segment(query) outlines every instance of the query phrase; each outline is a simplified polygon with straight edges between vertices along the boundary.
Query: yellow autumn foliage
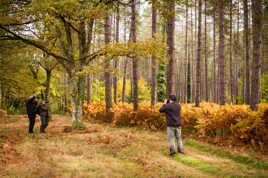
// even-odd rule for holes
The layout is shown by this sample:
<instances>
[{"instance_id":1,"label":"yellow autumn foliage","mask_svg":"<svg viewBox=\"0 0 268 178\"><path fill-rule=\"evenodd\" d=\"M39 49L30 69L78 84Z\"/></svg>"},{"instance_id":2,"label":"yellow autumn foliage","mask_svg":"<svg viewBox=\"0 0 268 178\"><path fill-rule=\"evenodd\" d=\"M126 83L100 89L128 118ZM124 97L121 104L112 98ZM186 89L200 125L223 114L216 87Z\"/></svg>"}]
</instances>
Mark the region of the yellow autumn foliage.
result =
<instances>
[{"instance_id":1,"label":"yellow autumn foliage","mask_svg":"<svg viewBox=\"0 0 268 178\"><path fill-rule=\"evenodd\" d=\"M0 118L2 118L6 116L7 112L5 110L1 109L0 110Z\"/></svg>"},{"instance_id":2,"label":"yellow autumn foliage","mask_svg":"<svg viewBox=\"0 0 268 178\"><path fill-rule=\"evenodd\" d=\"M227 104L222 106L212 103L201 103L198 108L193 105L195 104L182 104L181 116L183 125L183 127L193 130L195 134L205 137L213 137L217 136L223 139L228 139L234 142L238 140L247 144L252 144L262 149L267 146L268 140L268 104L259 104L259 111L251 111L248 105L231 105ZM162 130L166 128L165 115L159 113L159 109L163 103L159 103L153 107L148 103L139 103L139 109L134 113L132 104L122 103L114 104L108 113L105 112L105 102L100 102L98 103L94 103L84 106L84 119L88 119L105 121L117 126L141 126L147 129L156 130Z\"/></svg>"}]
</instances>

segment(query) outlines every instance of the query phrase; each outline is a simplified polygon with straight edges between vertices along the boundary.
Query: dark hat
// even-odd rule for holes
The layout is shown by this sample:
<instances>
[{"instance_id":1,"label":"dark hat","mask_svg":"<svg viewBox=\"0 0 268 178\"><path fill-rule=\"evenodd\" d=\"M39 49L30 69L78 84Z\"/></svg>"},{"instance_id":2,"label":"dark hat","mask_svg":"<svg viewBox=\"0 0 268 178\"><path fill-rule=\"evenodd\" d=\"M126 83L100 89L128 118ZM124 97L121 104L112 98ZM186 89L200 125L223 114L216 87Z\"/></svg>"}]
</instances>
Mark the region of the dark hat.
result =
<instances>
[{"instance_id":1,"label":"dark hat","mask_svg":"<svg viewBox=\"0 0 268 178\"><path fill-rule=\"evenodd\" d=\"M170 95L169 98L170 100L175 101L177 100L176 96L174 95Z\"/></svg>"}]
</instances>

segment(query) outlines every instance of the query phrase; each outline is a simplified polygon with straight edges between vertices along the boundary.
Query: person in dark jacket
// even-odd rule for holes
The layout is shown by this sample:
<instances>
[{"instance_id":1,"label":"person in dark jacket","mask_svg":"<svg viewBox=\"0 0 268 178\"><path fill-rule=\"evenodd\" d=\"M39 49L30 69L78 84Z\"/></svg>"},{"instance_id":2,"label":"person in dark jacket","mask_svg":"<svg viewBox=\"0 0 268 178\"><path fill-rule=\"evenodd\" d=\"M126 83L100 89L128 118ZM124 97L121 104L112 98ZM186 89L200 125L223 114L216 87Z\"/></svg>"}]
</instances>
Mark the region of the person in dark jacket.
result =
<instances>
[{"instance_id":1,"label":"person in dark jacket","mask_svg":"<svg viewBox=\"0 0 268 178\"><path fill-rule=\"evenodd\" d=\"M33 133L33 129L35 124L35 122L37 111L37 98L34 96L33 96L29 97L29 98L26 105L28 117L29 119L29 133Z\"/></svg>"},{"instance_id":2,"label":"person in dark jacket","mask_svg":"<svg viewBox=\"0 0 268 178\"><path fill-rule=\"evenodd\" d=\"M49 117L48 112L48 103L46 101L42 101L38 106L38 108L37 109L40 116L41 124L40 129L40 133L46 133L45 130L48 125L48 121Z\"/></svg>"},{"instance_id":3,"label":"person in dark jacket","mask_svg":"<svg viewBox=\"0 0 268 178\"><path fill-rule=\"evenodd\" d=\"M161 113L165 113L166 115L167 132L169 144L170 144L170 155L174 155L176 153L175 150L174 137L176 137L177 142L178 152L184 154L183 150L182 149L181 129L181 120L180 116L181 108L180 104L176 102L176 96L172 95L171 95L167 101L167 98L164 102L164 105L160 108L159 112Z\"/></svg>"}]
</instances>

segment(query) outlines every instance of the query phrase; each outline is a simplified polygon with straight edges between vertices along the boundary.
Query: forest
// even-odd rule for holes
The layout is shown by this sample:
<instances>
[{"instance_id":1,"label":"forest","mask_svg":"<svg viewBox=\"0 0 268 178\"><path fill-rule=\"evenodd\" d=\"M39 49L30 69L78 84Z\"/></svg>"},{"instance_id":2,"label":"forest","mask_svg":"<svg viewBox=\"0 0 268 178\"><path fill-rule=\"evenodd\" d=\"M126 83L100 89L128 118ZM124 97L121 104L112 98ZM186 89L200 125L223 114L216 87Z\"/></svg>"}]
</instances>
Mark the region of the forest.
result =
<instances>
[{"instance_id":1,"label":"forest","mask_svg":"<svg viewBox=\"0 0 268 178\"><path fill-rule=\"evenodd\" d=\"M183 164L187 171L180 174L185 177L200 177L267 176L268 130L268 2L264 0L1 0L0 5L0 161L0 176L38 176L58 177L108 177L109 173L115 177L155 177L156 162L163 166L162 157L166 152L162 149L167 147L162 131L167 128L165 115L159 113L159 109L170 95L175 95L181 106L182 129L185 140L183 144L190 149L196 149L191 157L186 150L186 157L177 158L177 163L167 160L169 165ZM40 152L44 154L56 148L51 145L50 141L54 143L56 138L64 137L61 144L68 144L72 137L76 144L76 135L85 134L85 138L79 138L83 145L80 151L85 152L84 144L93 144L90 154L100 147L100 154L108 154L121 165L120 170L113 167L107 172L99 166L100 162L94 162L96 167L106 174L98 174L97 170L82 171L80 167L59 174L61 167L53 173L53 167ZM50 150L35 151L39 161L43 159L49 168L46 172L31 171L30 175L22 170L11 174L12 167L1 168L11 164L16 154L21 159L25 159L25 153L19 151L23 148L14 146L22 138L28 138L22 145L31 151L27 143L44 142ZM28 121L26 113L26 103L30 96L36 96L38 101L45 100L48 104L50 121L48 125L48 134L31 136L26 134ZM147 149L155 149L154 154L158 155L160 160L145 159L147 153L142 153L137 161L133 155L127 155L124 149L136 147L133 140ZM207 162L199 156L204 153L232 162L234 170L224 167L213 167L214 162ZM160 177L174 177L177 173L164 166L160 173ZM117 154L100 146L108 144L120 150ZM250 153L239 154L232 149L242 149L254 151L254 156ZM241 164L245 173L240 175L237 164ZM130 166L133 172L125 172L121 170ZM126 162L120 162L126 155L130 157ZM140 160L145 167L141 173ZM230 152L221 150L230 146ZM153 148L159 143L162 147L158 149ZM152 146L150 139L157 141ZM56 153L52 162L57 162ZM95 134L96 138L86 135ZM251 167L248 173L246 167ZM129 137L133 142L128 142Z\"/></svg>"}]
</instances>

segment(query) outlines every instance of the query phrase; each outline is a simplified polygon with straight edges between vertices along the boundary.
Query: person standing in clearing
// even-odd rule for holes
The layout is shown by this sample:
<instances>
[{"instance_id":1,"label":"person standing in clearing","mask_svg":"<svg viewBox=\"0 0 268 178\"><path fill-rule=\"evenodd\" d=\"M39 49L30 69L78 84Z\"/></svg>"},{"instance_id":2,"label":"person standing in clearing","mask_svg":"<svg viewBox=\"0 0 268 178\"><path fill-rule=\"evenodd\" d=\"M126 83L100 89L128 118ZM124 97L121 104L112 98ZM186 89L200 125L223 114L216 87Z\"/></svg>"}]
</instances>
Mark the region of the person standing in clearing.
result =
<instances>
[{"instance_id":1,"label":"person standing in clearing","mask_svg":"<svg viewBox=\"0 0 268 178\"><path fill-rule=\"evenodd\" d=\"M167 132L169 144L170 144L170 154L171 156L177 153L175 151L174 137L176 137L177 142L178 152L184 154L183 150L182 149L181 129L181 120L180 116L181 108L180 104L176 101L176 96L172 95L171 95L167 101L167 98L164 102L164 105L160 108L159 112L161 113L165 113L166 115Z\"/></svg>"},{"instance_id":2,"label":"person standing in clearing","mask_svg":"<svg viewBox=\"0 0 268 178\"><path fill-rule=\"evenodd\" d=\"M41 124L40 129L40 133L46 133L45 130L48 125L49 118L48 111L48 104L47 102L43 100L38 106L37 110L40 116Z\"/></svg>"},{"instance_id":3,"label":"person standing in clearing","mask_svg":"<svg viewBox=\"0 0 268 178\"><path fill-rule=\"evenodd\" d=\"M29 119L29 133L33 133L33 131L35 123L36 116L37 110L37 98L34 96L30 96L28 100L26 105L28 117Z\"/></svg>"}]
</instances>

